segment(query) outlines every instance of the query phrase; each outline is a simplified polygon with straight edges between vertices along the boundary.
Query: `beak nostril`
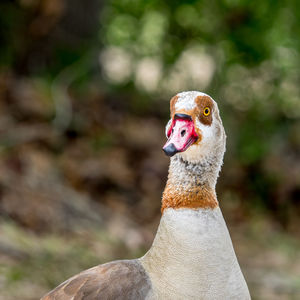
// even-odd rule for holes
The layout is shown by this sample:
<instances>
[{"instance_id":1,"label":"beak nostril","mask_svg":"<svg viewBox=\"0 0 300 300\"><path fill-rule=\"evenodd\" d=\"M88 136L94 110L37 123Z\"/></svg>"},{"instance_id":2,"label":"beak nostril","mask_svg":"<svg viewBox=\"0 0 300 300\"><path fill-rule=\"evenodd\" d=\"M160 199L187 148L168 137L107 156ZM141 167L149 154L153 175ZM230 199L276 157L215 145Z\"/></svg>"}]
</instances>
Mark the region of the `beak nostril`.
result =
<instances>
[{"instance_id":1,"label":"beak nostril","mask_svg":"<svg viewBox=\"0 0 300 300\"><path fill-rule=\"evenodd\" d=\"M176 118L178 119L174 119L171 128L168 128L167 136L168 140L164 146L163 150L168 156L172 156L179 152L183 152L193 144L199 138L195 130L194 122L191 120Z\"/></svg>"}]
</instances>

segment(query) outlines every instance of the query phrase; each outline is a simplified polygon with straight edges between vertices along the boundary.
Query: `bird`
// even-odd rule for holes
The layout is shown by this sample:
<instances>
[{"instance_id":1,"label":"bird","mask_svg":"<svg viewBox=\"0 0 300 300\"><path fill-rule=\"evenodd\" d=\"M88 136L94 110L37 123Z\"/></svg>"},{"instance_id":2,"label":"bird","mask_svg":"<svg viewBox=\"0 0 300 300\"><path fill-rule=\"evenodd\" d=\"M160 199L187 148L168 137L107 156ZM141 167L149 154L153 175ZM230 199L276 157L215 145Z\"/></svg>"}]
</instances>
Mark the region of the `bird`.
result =
<instances>
[{"instance_id":1,"label":"bird","mask_svg":"<svg viewBox=\"0 0 300 300\"><path fill-rule=\"evenodd\" d=\"M170 101L170 119L166 126L166 133L167 141L163 147L165 154L170 157L170 162L167 182L162 195L161 218L153 244L145 255L138 259L114 261L88 269L69 279L40 299L45 300L65 300L78 299L91 300L95 299L108 300L118 299L131 300L178 300L201 299L207 300L230 299L246 300L251 298L248 287L238 262L226 224L219 206L215 189L222 164L226 146L226 134L221 120L217 103L207 94L196 91L179 92Z\"/></svg>"}]
</instances>

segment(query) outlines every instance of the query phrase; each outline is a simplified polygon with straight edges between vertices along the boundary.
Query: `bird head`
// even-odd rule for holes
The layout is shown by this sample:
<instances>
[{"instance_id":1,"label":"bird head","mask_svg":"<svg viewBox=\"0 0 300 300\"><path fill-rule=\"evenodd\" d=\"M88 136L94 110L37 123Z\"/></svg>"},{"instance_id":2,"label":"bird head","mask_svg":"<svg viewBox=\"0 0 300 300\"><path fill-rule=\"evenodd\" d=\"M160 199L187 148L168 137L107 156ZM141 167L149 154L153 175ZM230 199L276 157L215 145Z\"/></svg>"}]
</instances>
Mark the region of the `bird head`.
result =
<instances>
[{"instance_id":1,"label":"bird head","mask_svg":"<svg viewBox=\"0 0 300 300\"><path fill-rule=\"evenodd\" d=\"M197 163L203 159L203 157L208 157L215 153L221 154L222 158L225 150L225 144L226 136L219 113L217 103L208 95L200 92L192 91L184 92L178 94L171 99L170 106L171 118L166 127L166 135L168 139L163 148L164 152L169 156L179 155L186 161Z\"/></svg>"}]
</instances>

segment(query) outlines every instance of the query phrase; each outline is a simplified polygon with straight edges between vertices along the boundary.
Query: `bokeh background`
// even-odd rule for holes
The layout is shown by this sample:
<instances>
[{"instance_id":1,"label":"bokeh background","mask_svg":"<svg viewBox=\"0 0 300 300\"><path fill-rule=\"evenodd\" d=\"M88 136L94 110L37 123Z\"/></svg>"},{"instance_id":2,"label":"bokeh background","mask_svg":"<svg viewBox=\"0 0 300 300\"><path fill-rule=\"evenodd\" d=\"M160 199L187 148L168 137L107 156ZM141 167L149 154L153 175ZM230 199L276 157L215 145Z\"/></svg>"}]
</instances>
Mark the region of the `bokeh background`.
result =
<instances>
[{"instance_id":1,"label":"bokeh background","mask_svg":"<svg viewBox=\"0 0 300 300\"><path fill-rule=\"evenodd\" d=\"M169 98L181 90L202 90L218 101L228 138L224 165L217 187L218 196L241 265L254 299L300 299L300 293L300 63L300 5L298 1L192 0L188 1L96 0L1 0L0 5L0 300L35 299L70 276L84 269L113 259L132 258L143 254L150 246L160 218L160 198L166 179L169 160L160 149L165 141L164 127L169 117Z\"/></svg>"}]
</instances>

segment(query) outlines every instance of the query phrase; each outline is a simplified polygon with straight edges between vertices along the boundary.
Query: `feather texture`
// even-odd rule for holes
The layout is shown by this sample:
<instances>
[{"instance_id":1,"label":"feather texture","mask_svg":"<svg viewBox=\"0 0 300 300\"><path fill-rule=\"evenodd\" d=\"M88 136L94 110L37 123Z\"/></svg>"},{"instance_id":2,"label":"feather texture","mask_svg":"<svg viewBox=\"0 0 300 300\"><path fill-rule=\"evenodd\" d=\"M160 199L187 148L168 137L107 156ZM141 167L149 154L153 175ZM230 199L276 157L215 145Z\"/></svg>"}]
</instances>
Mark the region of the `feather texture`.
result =
<instances>
[{"instance_id":1,"label":"feather texture","mask_svg":"<svg viewBox=\"0 0 300 300\"><path fill-rule=\"evenodd\" d=\"M97 266L82 272L75 276L64 282L48 294L44 296L41 300L93 300L98 299L105 300L120 299L129 300L137 299L135 300L146 299L150 296L151 286L149 278L140 262L137 260L125 260L121 261L117 261Z\"/></svg>"}]
</instances>

